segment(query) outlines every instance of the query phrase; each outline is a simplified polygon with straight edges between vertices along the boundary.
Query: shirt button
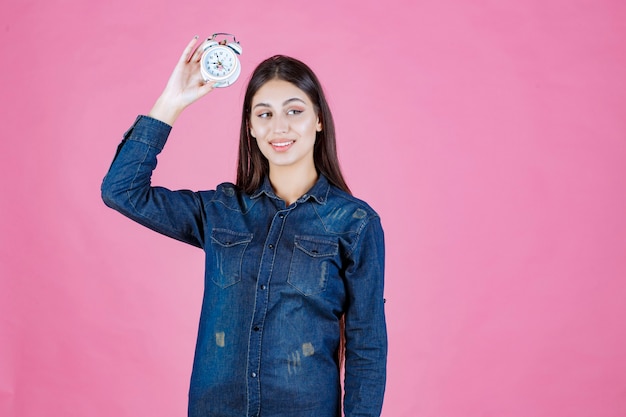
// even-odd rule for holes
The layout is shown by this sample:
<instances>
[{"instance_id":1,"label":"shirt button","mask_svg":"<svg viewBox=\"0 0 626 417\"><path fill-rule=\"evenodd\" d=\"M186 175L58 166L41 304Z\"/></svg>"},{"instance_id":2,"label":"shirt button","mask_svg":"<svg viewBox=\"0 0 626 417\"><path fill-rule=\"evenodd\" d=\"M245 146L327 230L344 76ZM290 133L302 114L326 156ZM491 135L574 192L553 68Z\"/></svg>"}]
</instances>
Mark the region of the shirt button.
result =
<instances>
[{"instance_id":1,"label":"shirt button","mask_svg":"<svg viewBox=\"0 0 626 417\"><path fill-rule=\"evenodd\" d=\"M259 331L261 329L257 326L256 326L252 329L255 331Z\"/></svg>"},{"instance_id":2,"label":"shirt button","mask_svg":"<svg viewBox=\"0 0 626 417\"><path fill-rule=\"evenodd\" d=\"M285 217L284 214L279 214L279 218L282 219Z\"/></svg>"},{"instance_id":3,"label":"shirt button","mask_svg":"<svg viewBox=\"0 0 626 417\"><path fill-rule=\"evenodd\" d=\"M273 250L274 246L273 244L269 244L268 246L271 250L272 248Z\"/></svg>"},{"instance_id":4,"label":"shirt button","mask_svg":"<svg viewBox=\"0 0 626 417\"><path fill-rule=\"evenodd\" d=\"M252 372L251 376L252 378L256 378L257 376L258 375L254 372Z\"/></svg>"},{"instance_id":5,"label":"shirt button","mask_svg":"<svg viewBox=\"0 0 626 417\"><path fill-rule=\"evenodd\" d=\"M260 288L261 290L265 290L266 289L266 285L261 285Z\"/></svg>"}]
</instances>

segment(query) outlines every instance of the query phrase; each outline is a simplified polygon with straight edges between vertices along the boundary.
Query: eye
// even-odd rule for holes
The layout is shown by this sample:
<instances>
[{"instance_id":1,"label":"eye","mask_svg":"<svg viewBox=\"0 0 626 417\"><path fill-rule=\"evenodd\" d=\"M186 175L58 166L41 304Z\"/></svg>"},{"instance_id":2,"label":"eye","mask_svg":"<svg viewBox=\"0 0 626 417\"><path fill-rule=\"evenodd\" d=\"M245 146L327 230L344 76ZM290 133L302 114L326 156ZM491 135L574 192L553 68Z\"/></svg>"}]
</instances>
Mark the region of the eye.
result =
<instances>
[{"instance_id":1,"label":"eye","mask_svg":"<svg viewBox=\"0 0 626 417\"><path fill-rule=\"evenodd\" d=\"M257 114L257 117L260 118L267 118L271 117L271 112L265 112Z\"/></svg>"},{"instance_id":2,"label":"eye","mask_svg":"<svg viewBox=\"0 0 626 417\"><path fill-rule=\"evenodd\" d=\"M296 109L291 109L286 113L289 115L298 115L302 113L303 111L304 110Z\"/></svg>"}]
</instances>

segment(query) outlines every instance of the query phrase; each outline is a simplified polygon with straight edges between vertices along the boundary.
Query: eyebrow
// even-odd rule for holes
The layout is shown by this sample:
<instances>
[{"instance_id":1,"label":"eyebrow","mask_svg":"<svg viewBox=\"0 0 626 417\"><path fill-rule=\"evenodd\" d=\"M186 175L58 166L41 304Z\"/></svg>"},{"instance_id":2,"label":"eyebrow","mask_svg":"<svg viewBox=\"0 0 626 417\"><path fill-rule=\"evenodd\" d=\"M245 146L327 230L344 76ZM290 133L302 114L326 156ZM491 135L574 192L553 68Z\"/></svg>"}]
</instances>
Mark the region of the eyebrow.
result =
<instances>
[{"instance_id":1,"label":"eyebrow","mask_svg":"<svg viewBox=\"0 0 626 417\"><path fill-rule=\"evenodd\" d=\"M301 98L293 97L295 98L291 98L283 102L283 107L291 103L296 101L301 103L306 104L304 100L300 99ZM273 107L269 104L260 102L262 103L257 103L254 107L253 105L253 109L259 107Z\"/></svg>"}]
</instances>

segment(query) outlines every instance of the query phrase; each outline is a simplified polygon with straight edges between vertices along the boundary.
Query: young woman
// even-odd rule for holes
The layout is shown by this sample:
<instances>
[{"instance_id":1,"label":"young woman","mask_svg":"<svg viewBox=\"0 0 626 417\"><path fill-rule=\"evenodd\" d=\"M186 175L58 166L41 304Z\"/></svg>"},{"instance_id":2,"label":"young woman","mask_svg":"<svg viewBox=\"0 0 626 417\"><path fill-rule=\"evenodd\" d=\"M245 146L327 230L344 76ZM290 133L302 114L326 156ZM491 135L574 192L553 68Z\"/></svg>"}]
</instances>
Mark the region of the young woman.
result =
<instances>
[{"instance_id":1,"label":"young woman","mask_svg":"<svg viewBox=\"0 0 626 417\"><path fill-rule=\"evenodd\" d=\"M104 203L147 227L205 250L206 256L205 288L189 394L189 417L337 417L341 415L340 365L345 364L343 409L346 416L380 416L385 385L387 344L383 299L384 241L379 216L365 203L351 196L339 168L336 152L333 120L318 79L304 63L289 57L275 56L259 64L250 78L243 104L236 185L224 182L211 191L172 191L151 185L150 178L172 126L181 111L213 89L213 83L203 83L199 67L200 54L194 38L185 49L166 86L148 116L139 116L132 127L127 131L101 188Z\"/></svg>"}]
</instances>

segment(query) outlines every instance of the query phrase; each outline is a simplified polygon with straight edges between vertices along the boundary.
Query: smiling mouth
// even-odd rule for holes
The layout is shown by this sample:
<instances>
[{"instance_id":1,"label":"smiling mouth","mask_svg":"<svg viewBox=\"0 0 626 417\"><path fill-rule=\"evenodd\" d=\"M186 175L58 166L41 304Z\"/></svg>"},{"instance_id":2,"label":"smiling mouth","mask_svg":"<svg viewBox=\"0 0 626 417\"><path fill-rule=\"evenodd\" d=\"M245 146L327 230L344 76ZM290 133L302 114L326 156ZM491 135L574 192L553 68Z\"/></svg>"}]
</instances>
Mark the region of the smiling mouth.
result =
<instances>
[{"instance_id":1,"label":"smiling mouth","mask_svg":"<svg viewBox=\"0 0 626 417\"><path fill-rule=\"evenodd\" d=\"M292 141L278 142L274 142L270 144L274 147L281 148L282 148L286 147L294 143L293 139Z\"/></svg>"}]
</instances>

